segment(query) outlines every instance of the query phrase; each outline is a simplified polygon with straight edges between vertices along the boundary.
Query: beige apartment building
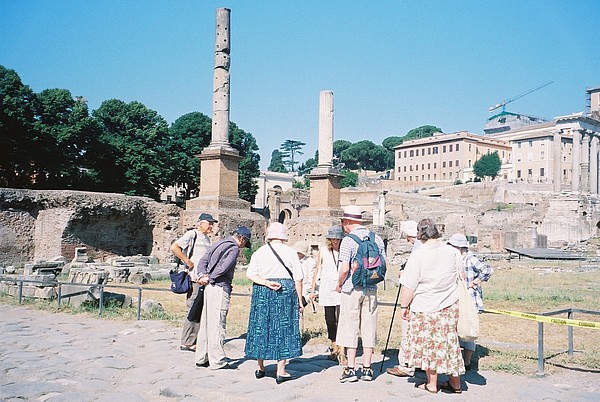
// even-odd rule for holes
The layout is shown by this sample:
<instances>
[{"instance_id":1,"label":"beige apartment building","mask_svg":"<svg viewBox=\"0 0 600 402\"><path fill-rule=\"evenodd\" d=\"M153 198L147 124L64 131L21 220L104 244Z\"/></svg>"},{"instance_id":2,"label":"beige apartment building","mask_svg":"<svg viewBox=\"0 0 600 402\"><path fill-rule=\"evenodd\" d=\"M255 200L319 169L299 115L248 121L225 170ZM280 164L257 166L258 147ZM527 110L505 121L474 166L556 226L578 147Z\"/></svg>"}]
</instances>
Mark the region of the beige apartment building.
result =
<instances>
[{"instance_id":1,"label":"beige apartment building","mask_svg":"<svg viewBox=\"0 0 600 402\"><path fill-rule=\"evenodd\" d=\"M586 111L558 117L548 121L529 116L503 111L488 120L483 136L465 132L445 134L440 133L430 137L405 142L395 147L395 180L418 184L430 182L453 182L458 179L464 182L474 178L472 166L483 154L497 151L503 164L498 179L520 182L547 184L549 191L557 192L566 191L598 195L600 191L600 86L586 90Z\"/></svg>"},{"instance_id":2,"label":"beige apartment building","mask_svg":"<svg viewBox=\"0 0 600 402\"><path fill-rule=\"evenodd\" d=\"M502 168L500 172L501 177L508 178L509 172L509 163L511 159L511 146L507 140L486 137L467 132L446 133L439 133L429 137L407 141L395 147L395 180L426 184L430 182L454 182L459 179L464 182L474 178L473 165L481 156L497 151L502 163Z\"/></svg>"}]
</instances>

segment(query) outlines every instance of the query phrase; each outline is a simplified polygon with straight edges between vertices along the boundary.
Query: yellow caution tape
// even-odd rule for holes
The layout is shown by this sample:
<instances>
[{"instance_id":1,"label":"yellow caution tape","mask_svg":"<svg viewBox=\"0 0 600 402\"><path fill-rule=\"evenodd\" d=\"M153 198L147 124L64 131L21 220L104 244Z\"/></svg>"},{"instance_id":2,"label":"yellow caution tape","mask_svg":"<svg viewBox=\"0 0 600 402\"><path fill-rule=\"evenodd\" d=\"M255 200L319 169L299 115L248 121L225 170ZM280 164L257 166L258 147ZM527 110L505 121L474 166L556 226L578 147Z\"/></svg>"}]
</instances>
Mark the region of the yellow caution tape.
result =
<instances>
[{"instance_id":1,"label":"yellow caution tape","mask_svg":"<svg viewBox=\"0 0 600 402\"><path fill-rule=\"evenodd\" d=\"M485 312L507 315L542 322L579 327L600 329L600 323L588 321L575 320L571 319L554 318L547 316L538 315L534 314L517 312L505 310L485 309Z\"/></svg>"}]
</instances>

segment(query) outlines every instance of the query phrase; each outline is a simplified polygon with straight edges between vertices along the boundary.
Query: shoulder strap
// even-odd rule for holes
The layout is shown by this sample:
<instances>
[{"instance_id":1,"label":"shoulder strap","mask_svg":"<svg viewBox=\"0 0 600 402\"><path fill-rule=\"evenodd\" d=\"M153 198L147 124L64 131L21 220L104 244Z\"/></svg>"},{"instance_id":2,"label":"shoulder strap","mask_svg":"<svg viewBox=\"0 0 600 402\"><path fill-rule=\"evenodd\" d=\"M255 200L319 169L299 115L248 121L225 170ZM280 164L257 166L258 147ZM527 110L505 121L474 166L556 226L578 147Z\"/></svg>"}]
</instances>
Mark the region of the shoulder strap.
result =
<instances>
[{"instance_id":1,"label":"shoulder strap","mask_svg":"<svg viewBox=\"0 0 600 402\"><path fill-rule=\"evenodd\" d=\"M224 255L229 251L236 247L235 245L229 245L229 247L227 247L223 248L221 252L220 252L215 264L209 269L208 270L207 274L210 275L210 274L215 268L221 260ZM209 258L209 262L212 258L212 254L217 250L220 245L219 244L212 252Z\"/></svg>"},{"instance_id":2,"label":"shoulder strap","mask_svg":"<svg viewBox=\"0 0 600 402\"><path fill-rule=\"evenodd\" d=\"M192 256L194 251L195 243L197 238L197 234L196 230L192 230L194 231L194 236L191 244L189 247L188 253L188 257L190 260Z\"/></svg>"},{"instance_id":3,"label":"shoulder strap","mask_svg":"<svg viewBox=\"0 0 600 402\"><path fill-rule=\"evenodd\" d=\"M362 240L357 236L354 234L347 234L348 238L349 237L357 243L360 244Z\"/></svg>"},{"instance_id":4,"label":"shoulder strap","mask_svg":"<svg viewBox=\"0 0 600 402\"><path fill-rule=\"evenodd\" d=\"M291 271L285 264L281 258L275 250L270 243L267 243L270 248L276 257L279 261L284 267L288 272L288 273L293 281L293 276Z\"/></svg>"}]
</instances>

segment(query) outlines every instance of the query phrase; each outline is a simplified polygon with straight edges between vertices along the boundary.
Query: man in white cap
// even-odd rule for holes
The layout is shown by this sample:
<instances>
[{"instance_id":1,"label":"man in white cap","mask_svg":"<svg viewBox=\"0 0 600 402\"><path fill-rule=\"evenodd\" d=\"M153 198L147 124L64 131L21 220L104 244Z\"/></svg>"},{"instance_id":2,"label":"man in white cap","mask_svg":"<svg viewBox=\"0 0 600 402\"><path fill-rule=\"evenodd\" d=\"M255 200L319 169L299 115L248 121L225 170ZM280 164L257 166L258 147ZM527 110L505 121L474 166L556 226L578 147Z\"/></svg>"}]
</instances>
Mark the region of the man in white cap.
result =
<instances>
[{"instance_id":1,"label":"man in white cap","mask_svg":"<svg viewBox=\"0 0 600 402\"><path fill-rule=\"evenodd\" d=\"M339 382L354 382L358 380L355 369L355 364L359 330L362 339L363 351L363 358L361 374L361 379L370 382L373 378L373 371L371 367L371 363L373 352L376 342L377 314L377 286L368 286L364 289L359 287L355 288L351 278L354 267L350 265L357 254L359 246L357 242L346 235L340 244L339 259L340 263L338 285L336 290L341 293L339 321L336 342L341 346L345 347L347 352L347 363ZM369 235L370 231L362 224L362 215L360 207L355 205L345 206L342 221L342 227L345 233L355 235L361 239ZM374 235L381 257L386 258L384 244L380 236Z\"/></svg>"},{"instance_id":2,"label":"man in white cap","mask_svg":"<svg viewBox=\"0 0 600 402\"><path fill-rule=\"evenodd\" d=\"M202 213L199 216L195 229L187 231L184 235L173 243L170 248L173 254L184 263L192 281L192 290L186 294L186 305L188 314L184 320L181 338L180 350L187 351L195 351L200 317L192 317L192 322L188 317L195 300L203 288L197 281L198 279L194 269L212 243L208 235L212 232L214 224L218 222L213 216L207 213Z\"/></svg>"}]
</instances>

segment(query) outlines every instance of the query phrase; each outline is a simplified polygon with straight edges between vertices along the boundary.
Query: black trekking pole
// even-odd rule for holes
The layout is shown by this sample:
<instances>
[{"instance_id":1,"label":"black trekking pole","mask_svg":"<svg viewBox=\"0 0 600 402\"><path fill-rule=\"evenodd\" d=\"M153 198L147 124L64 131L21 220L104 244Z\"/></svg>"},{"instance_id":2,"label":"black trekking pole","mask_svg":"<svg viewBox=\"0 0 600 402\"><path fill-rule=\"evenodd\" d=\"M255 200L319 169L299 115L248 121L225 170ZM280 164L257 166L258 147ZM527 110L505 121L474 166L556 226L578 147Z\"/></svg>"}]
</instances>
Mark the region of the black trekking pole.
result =
<instances>
[{"instance_id":1,"label":"black trekking pole","mask_svg":"<svg viewBox=\"0 0 600 402\"><path fill-rule=\"evenodd\" d=\"M398 291L395 303L389 329L387 338L384 351L380 368L380 374L382 373L383 367L385 360L385 356L387 352L388 345L391 334L392 329L396 310L400 294L402 284L399 284L398 289Z\"/></svg>"}]
</instances>

